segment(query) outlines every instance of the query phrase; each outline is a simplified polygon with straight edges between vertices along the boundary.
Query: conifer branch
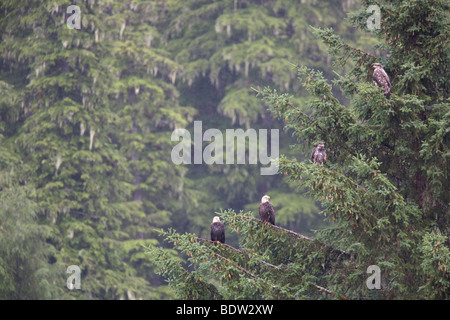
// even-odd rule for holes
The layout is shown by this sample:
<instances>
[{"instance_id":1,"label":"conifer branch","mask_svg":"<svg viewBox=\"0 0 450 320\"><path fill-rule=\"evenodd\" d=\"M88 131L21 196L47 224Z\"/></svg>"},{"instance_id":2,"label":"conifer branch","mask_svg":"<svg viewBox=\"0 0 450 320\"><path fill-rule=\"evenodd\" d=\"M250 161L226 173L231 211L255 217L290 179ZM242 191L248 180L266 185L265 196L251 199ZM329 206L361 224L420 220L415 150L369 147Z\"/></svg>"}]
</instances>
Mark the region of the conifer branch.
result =
<instances>
[{"instance_id":1,"label":"conifer branch","mask_svg":"<svg viewBox=\"0 0 450 320\"><path fill-rule=\"evenodd\" d=\"M300 234L288 229L286 229L282 227L270 224L268 224L271 228L280 230L281 231L288 233L294 236L303 240L310 241L310 242L317 241L317 242L319 241L305 236L301 234ZM340 249L332 248L326 245L319 242L320 244L332 249L333 251L337 251L341 253L342 254L349 254L345 251ZM263 224L264 224L264 222L258 219L254 218L256 220Z\"/></svg>"},{"instance_id":2,"label":"conifer branch","mask_svg":"<svg viewBox=\"0 0 450 320\"><path fill-rule=\"evenodd\" d=\"M268 224L266 224L272 228L277 229L295 236L296 237L303 240L310 241L314 241L314 239L307 237L301 234L297 233L293 231L276 225ZM256 220L263 224L265 223L261 220L256 218L253 218Z\"/></svg>"},{"instance_id":3,"label":"conifer branch","mask_svg":"<svg viewBox=\"0 0 450 320\"><path fill-rule=\"evenodd\" d=\"M239 253L243 253L244 252L240 249L234 247L225 243L223 243L206 239L204 238L198 237L197 240L213 244L218 245L220 245L235 251Z\"/></svg>"},{"instance_id":4,"label":"conifer branch","mask_svg":"<svg viewBox=\"0 0 450 320\"><path fill-rule=\"evenodd\" d=\"M334 48L341 49L345 52L343 57L339 59L341 61L341 65L345 65L345 61L351 56L351 52L355 53L360 61L362 60L365 61L365 58L369 59L372 61L376 61L377 58L373 55L361 49L353 47L343 42L339 36L335 35L332 29L330 28L324 30L320 28L316 28L311 26L315 33L321 37L323 42L327 42L329 46L333 45Z\"/></svg>"},{"instance_id":5,"label":"conifer branch","mask_svg":"<svg viewBox=\"0 0 450 320\"><path fill-rule=\"evenodd\" d=\"M227 262L246 274L255 279L269 286L273 289L277 289L278 287L274 285L267 282L256 275L250 272L246 269L238 265L236 262L232 261L218 253L213 251L212 253L219 258ZM224 246L239 253L243 253L243 251L226 244L209 240L202 238L197 238L197 240L216 244ZM278 269L280 269L264 261L259 261L262 263L269 265Z\"/></svg>"},{"instance_id":6,"label":"conifer branch","mask_svg":"<svg viewBox=\"0 0 450 320\"><path fill-rule=\"evenodd\" d=\"M368 189L360 185L343 174L335 170L328 168L323 167L321 168L325 170L336 174L342 177L349 181L352 184L359 188L365 192L368 192ZM285 159L281 160L288 163L299 164L301 163L296 161Z\"/></svg>"},{"instance_id":7,"label":"conifer branch","mask_svg":"<svg viewBox=\"0 0 450 320\"><path fill-rule=\"evenodd\" d=\"M199 240L205 242L223 246L234 251L235 251L240 254L242 254L245 252L241 249L239 249L227 244L209 240L208 239L200 238L196 238ZM260 260L261 263L267 265L272 268L274 268L278 270L280 270L282 269L278 267L263 260Z\"/></svg>"},{"instance_id":8,"label":"conifer branch","mask_svg":"<svg viewBox=\"0 0 450 320\"><path fill-rule=\"evenodd\" d=\"M256 275L241 267L232 261L217 253L213 252L214 255L227 262L231 264L243 272L255 279L261 281L267 285L271 286L274 290L279 288L263 280ZM197 240L226 247L227 248L235 251L241 254L245 253L240 249L236 248L230 245L202 238L197 238ZM320 291L330 294L334 295L342 299L348 300L348 298L328 289L313 283L308 282L315 287ZM310 241L314 241L313 239L284 228L272 225L271 227L282 230L305 240ZM277 270L282 271L283 269L267 262L262 260L259 261L259 262L272 268ZM340 252L345 253L344 250ZM259 221L259 219L254 219Z\"/></svg>"},{"instance_id":9,"label":"conifer branch","mask_svg":"<svg viewBox=\"0 0 450 320\"><path fill-rule=\"evenodd\" d=\"M315 284L312 284L320 291L327 292L325 293L331 294L339 298L339 299L348 300L350 300L349 299L341 294L338 294L338 293L325 288Z\"/></svg>"},{"instance_id":10,"label":"conifer branch","mask_svg":"<svg viewBox=\"0 0 450 320\"><path fill-rule=\"evenodd\" d=\"M289 107L299 110L299 114L305 117L319 129L324 135L325 136L329 136L329 135L328 131L323 128L318 124L317 125L317 120L316 120L312 118L304 112L297 108L291 104L288 104ZM349 154L354 155L354 152L345 144L338 140L335 141L342 147L342 148L346 150Z\"/></svg>"}]
</instances>

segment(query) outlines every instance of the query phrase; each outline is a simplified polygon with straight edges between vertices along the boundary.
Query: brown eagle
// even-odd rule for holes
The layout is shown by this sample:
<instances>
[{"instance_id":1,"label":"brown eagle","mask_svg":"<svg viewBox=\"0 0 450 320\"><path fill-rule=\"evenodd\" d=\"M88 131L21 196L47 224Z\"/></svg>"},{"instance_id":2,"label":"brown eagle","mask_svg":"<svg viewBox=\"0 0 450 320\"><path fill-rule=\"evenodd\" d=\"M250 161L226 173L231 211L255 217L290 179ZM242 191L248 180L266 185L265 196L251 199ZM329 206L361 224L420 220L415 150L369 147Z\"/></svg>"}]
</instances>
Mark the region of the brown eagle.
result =
<instances>
[{"instance_id":1,"label":"brown eagle","mask_svg":"<svg viewBox=\"0 0 450 320\"><path fill-rule=\"evenodd\" d=\"M379 63L375 63L372 68L374 69L373 76L373 83L379 87L382 87L386 98L390 100L390 93L391 85L389 77L383 68L383 66Z\"/></svg>"},{"instance_id":2,"label":"brown eagle","mask_svg":"<svg viewBox=\"0 0 450 320\"><path fill-rule=\"evenodd\" d=\"M223 222L221 222L219 217L215 216L210 226L210 229L211 241L225 243L225 226Z\"/></svg>"},{"instance_id":3,"label":"brown eagle","mask_svg":"<svg viewBox=\"0 0 450 320\"><path fill-rule=\"evenodd\" d=\"M261 218L264 223L269 223L273 225L275 225L275 211L273 206L269 201L270 197L268 195L264 195L261 200L261 204L259 206L259 214Z\"/></svg>"},{"instance_id":4,"label":"brown eagle","mask_svg":"<svg viewBox=\"0 0 450 320\"><path fill-rule=\"evenodd\" d=\"M326 151L324 147L324 143L322 142L318 142L316 146L313 150L311 156L311 161L312 161L320 165L326 163L327 157Z\"/></svg>"}]
</instances>

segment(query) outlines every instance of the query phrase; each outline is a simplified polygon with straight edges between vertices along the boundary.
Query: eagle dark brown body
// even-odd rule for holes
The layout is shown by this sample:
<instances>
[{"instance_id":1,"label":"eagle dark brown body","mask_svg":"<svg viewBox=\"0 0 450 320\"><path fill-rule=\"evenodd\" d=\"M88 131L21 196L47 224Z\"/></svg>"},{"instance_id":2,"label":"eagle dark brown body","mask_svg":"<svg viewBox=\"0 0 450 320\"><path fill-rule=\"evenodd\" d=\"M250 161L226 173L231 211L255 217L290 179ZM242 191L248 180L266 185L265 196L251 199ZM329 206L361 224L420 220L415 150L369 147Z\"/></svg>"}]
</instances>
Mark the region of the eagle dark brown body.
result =
<instances>
[{"instance_id":1,"label":"eagle dark brown body","mask_svg":"<svg viewBox=\"0 0 450 320\"><path fill-rule=\"evenodd\" d=\"M326 151L324 147L324 143L323 142L319 142L313 150L311 156L311 161L312 161L320 165L326 163L327 157Z\"/></svg>"},{"instance_id":2,"label":"eagle dark brown body","mask_svg":"<svg viewBox=\"0 0 450 320\"><path fill-rule=\"evenodd\" d=\"M373 77L373 83L379 87L383 88L384 93L386 98L390 100L390 93L391 85L389 77L383 68L383 66L379 63L375 63L372 68L374 68Z\"/></svg>"},{"instance_id":3,"label":"eagle dark brown body","mask_svg":"<svg viewBox=\"0 0 450 320\"><path fill-rule=\"evenodd\" d=\"M273 206L269 201L270 197L266 195L262 198L260 206L259 207L259 214L261 218L262 221L270 224L275 225L275 211Z\"/></svg>"},{"instance_id":4,"label":"eagle dark brown body","mask_svg":"<svg viewBox=\"0 0 450 320\"><path fill-rule=\"evenodd\" d=\"M211 241L225 243L225 226L223 222L221 222L219 217L214 217L213 221L210 226L210 231Z\"/></svg>"}]
</instances>

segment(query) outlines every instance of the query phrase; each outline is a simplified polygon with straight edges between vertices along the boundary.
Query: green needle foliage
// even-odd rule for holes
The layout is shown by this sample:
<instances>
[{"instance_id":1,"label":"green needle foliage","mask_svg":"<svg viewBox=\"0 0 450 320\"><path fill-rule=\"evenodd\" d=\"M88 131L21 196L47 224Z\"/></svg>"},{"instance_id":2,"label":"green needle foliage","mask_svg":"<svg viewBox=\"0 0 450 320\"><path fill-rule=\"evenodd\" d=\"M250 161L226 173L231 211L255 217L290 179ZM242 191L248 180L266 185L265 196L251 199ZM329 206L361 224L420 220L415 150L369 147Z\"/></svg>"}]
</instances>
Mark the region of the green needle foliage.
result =
<instances>
[{"instance_id":1,"label":"green needle foliage","mask_svg":"<svg viewBox=\"0 0 450 320\"><path fill-rule=\"evenodd\" d=\"M237 214L232 210L220 212L220 216L227 226L228 233L232 230L240 235L239 249L225 244L215 243L206 239L198 238L193 234L186 233L182 235L172 230L160 232L173 245L175 250L187 257L186 263L163 249L155 247L147 247L147 251L154 259L160 270L160 274L167 278L180 299L289 299L322 298L329 295L339 298L346 298L319 285L326 276L335 272L336 268L346 268L349 255L343 251L329 247L312 239L282 228L264 224L259 219L255 219L250 212ZM315 270L315 274L308 271Z\"/></svg>"},{"instance_id":2,"label":"green needle foliage","mask_svg":"<svg viewBox=\"0 0 450 320\"><path fill-rule=\"evenodd\" d=\"M149 284L154 273L144 259L141 247L142 242L157 242L152 227L166 225L179 203L169 202L179 195L178 186L185 169L176 167L170 161L170 133L175 126L186 124L195 110L178 104L178 93L173 84L166 81L178 66L161 50L151 47L158 39L158 32L149 23L157 15L150 1L136 4L106 1L80 1L81 25L80 30L70 30L66 24L66 12L69 2L39 1L3 1L0 6L2 10L1 71L0 132L1 136L0 187L6 206L0 209L0 217L5 217L5 237L15 231L9 223L12 207L21 202L29 208L17 227L17 234L22 236L25 224L29 230L27 241L36 246L36 262L24 266L32 279L15 275L13 266L5 269L3 259L22 259L32 251L32 247L24 247L17 258L9 253L15 245L20 248L20 241L6 242L1 267L5 282L1 297L19 299L53 298L110 299L160 298L166 294ZM30 293L14 288L46 278L27 269L41 266L60 281L51 283L49 293L30 288ZM65 285L65 270L70 265L78 265L81 270L82 290L70 292ZM43 255L48 246L54 250L50 257ZM33 190L14 196L14 190Z\"/></svg>"},{"instance_id":3,"label":"green needle foliage","mask_svg":"<svg viewBox=\"0 0 450 320\"><path fill-rule=\"evenodd\" d=\"M448 298L449 192L448 168L449 96L448 2L442 1L374 1L258 0L127 0L48 0L42 1L4 0L0 2L0 258L0 299L160 299L178 297L192 299L265 298L269 299ZM280 175L262 177L257 165L175 165L171 160L171 134L175 128L191 129L193 120L203 121L203 129L268 129L285 127L287 134L280 134ZM214 244L203 238L216 210L227 224L228 245ZM258 200L268 192L277 210L277 227L264 225L255 218ZM381 61L393 84L390 100L372 83L370 65ZM312 146L319 140L326 141L328 163L322 168L308 161ZM374 263L382 269L382 290L369 291L365 284L367 267ZM368 32L366 8L372 4L380 6L382 28ZM81 290L68 290L66 268L77 264L81 270ZM68 29L69 5L80 6L81 29Z\"/></svg>"},{"instance_id":4,"label":"green needle foliage","mask_svg":"<svg viewBox=\"0 0 450 320\"><path fill-rule=\"evenodd\" d=\"M449 249L450 241L448 160L450 111L449 86L449 50L447 44L450 33L448 14L450 5L444 1L362 1L362 8L349 18L354 24L364 30L368 16L367 5L376 4L381 8L381 29L373 31L384 54L379 56L351 46L334 33L332 29L315 28L314 32L328 48L338 67L349 66L349 71L330 82L323 72L310 67L293 65L300 83L313 98L302 105L297 105L293 96L268 87L256 90L273 115L283 121L303 146L302 151L307 160L299 161L281 156L279 172L321 203L329 226L320 229L313 240L279 227L267 226L258 221L251 212L236 214L232 209L219 213L229 232L239 233L239 248L203 241L192 234L179 234L173 230L162 233L182 256L187 256L187 263L161 249L148 247L163 276L167 277L181 299L321 299L347 298L352 299L448 299L450 295ZM371 67L374 62L382 62L393 83L391 99L387 100L381 90L373 84ZM321 167L307 159L317 141L324 141L328 156L327 164ZM381 269L381 289L371 292L366 285L367 268L375 264ZM335 92L342 92L349 103L343 103Z\"/></svg>"}]
</instances>

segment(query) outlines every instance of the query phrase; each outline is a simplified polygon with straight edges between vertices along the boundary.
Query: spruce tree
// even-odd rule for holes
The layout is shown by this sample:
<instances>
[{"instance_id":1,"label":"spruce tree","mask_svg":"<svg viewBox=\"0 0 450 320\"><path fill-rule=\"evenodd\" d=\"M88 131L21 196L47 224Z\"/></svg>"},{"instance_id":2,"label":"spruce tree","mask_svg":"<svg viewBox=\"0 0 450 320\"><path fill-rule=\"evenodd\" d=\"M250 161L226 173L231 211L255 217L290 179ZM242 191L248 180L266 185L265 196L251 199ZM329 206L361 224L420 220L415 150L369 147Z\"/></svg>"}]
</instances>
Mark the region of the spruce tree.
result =
<instances>
[{"instance_id":1,"label":"spruce tree","mask_svg":"<svg viewBox=\"0 0 450 320\"><path fill-rule=\"evenodd\" d=\"M300 83L313 98L306 106L296 105L294 96L269 88L257 89L258 94L268 106L273 115L281 119L303 146L298 152L307 156L316 142L324 140L328 156L327 164L320 166L308 160L299 161L294 158L281 157L279 172L306 190L311 197L320 203L329 226L318 231L313 240L283 228L262 224L256 217L255 211L238 213L231 209L219 213L229 232L239 233L239 248L212 243L193 234L180 234L173 230L161 232L187 259L186 265L172 253L159 248L147 247L159 268L181 299L237 299L241 298L288 299L347 298L352 299L446 299L450 295L448 206L449 202L448 162L450 101L449 96L449 50L446 44L449 36L448 3L443 1L362 1L361 9L349 18L356 26L366 31L371 13L366 10L369 5L377 5L381 13L380 28L372 31L380 43L374 51L384 53L380 56L349 45L329 28L314 28L316 34L326 46L337 67L347 66L350 70L329 81L323 72L308 66L293 65ZM390 101L372 81L372 64L380 61L391 78L392 86ZM371 289L366 281L369 277L367 268L376 265L381 271L381 289ZM340 90L345 97L345 104L336 95Z\"/></svg>"},{"instance_id":2,"label":"spruce tree","mask_svg":"<svg viewBox=\"0 0 450 320\"><path fill-rule=\"evenodd\" d=\"M164 7L166 14L158 15L158 22L166 27L160 30L161 42L170 53L173 60L181 67L176 74L176 85L180 92L180 100L198 110L194 119L203 122L203 129L216 128L223 132L227 129L281 129L281 122L274 119L252 90L251 86L270 86L284 92L301 89L301 85L295 80L297 74L290 66L289 61L300 61L317 66L324 66L329 60L323 47L319 46L307 25L321 20L341 31L346 30L350 23L342 20L345 14L344 9L348 3L319 3L315 1L241 1L228 0L224 1L187 1L167 3ZM184 182L189 191L183 199L194 199L181 209L173 226L176 230L208 234L208 223L213 217L210 211L231 207L246 210L258 202L266 192L270 192L274 201L280 205L279 222L304 229L321 220L314 213L320 211L314 202L296 193L293 184L282 180L280 176L261 176L259 168L254 165L186 165L188 170ZM286 135L280 137L280 145L284 153L291 154L289 147L295 140ZM354 43L359 37L359 33L348 33L348 40ZM192 133L192 124L185 127ZM305 98L298 95L299 101Z\"/></svg>"},{"instance_id":3,"label":"spruce tree","mask_svg":"<svg viewBox=\"0 0 450 320\"><path fill-rule=\"evenodd\" d=\"M154 279L154 268L146 260L141 247L143 240L156 243L154 228L171 225L178 208L189 201L182 197L188 188L184 186L184 179L187 169L181 166L177 166L171 162L171 133L174 128L186 125L195 113L195 108L180 105L178 91L174 84L177 72L181 67L169 57L168 52L160 48L161 37L159 31L158 17L161 13L154 5L154 1L146 1L135 5L128 3L116 3L105 20L109 30L106 35L111 53L108 57L113 83L107 92L115 118L114 123L115 132L111 132L111 136L124 160L123 163L128 173L127 183L131 192L121 205L121 250L121 260L134 267L140 277L146 279L148 287L145 297L160 298L165 296L165 287L158 287L158 279ZM123 286L128 285L124 279Z\"/></svg>"},{"instance_id":4,"label":"spruce tree","mask_svg":"<svg viewBox=\"0 0 450 320\"><path fill-rule=\"evenodd\" d=\"M170 132L174 126L185 122L192 110L179 105L176 90L170 80L170 73L178 68L165 51L152 48L158 39L158 31L150 25L156 14L151 0L137 4L106 1L77 1L80 12L80 29L72 29L67 26L73 13L67 11L69 5L46 1L3 1L1 5L2 13L1 71L0 130L1 138L0 185L10 207L23 201L29 208L23 223L28 225L30 246L35 244L39 251L36 256L42 257L46 251L53 252L32 265L37 267L48 258L52 276L33 278L35 282L45 279L58 279L51 286L50 292L35 290L33 294L12 295L9 281L2 297L110 299L161 298L166 292L152 289L153 273L142 252L141 241L157 243L151 226L163 226L171 222L171 213L178 204L172 199L177 197L178 185L172 183L182 178L182 169L170 163ZM82 291L66 289L66 267L77 264L81 270ZM16 277L16 286L24 285L28 278ZM9 210L0 213L9 219ZM8 225L7 234L15 232ZM33 250L24 249L22 256ZM13 198L15 187L19 196ZM7 270L5 280L12 274ZM23 234L20 224L17 233ZM2 179L12 179L14 184Z\"/></svg>"}]
</instances>

